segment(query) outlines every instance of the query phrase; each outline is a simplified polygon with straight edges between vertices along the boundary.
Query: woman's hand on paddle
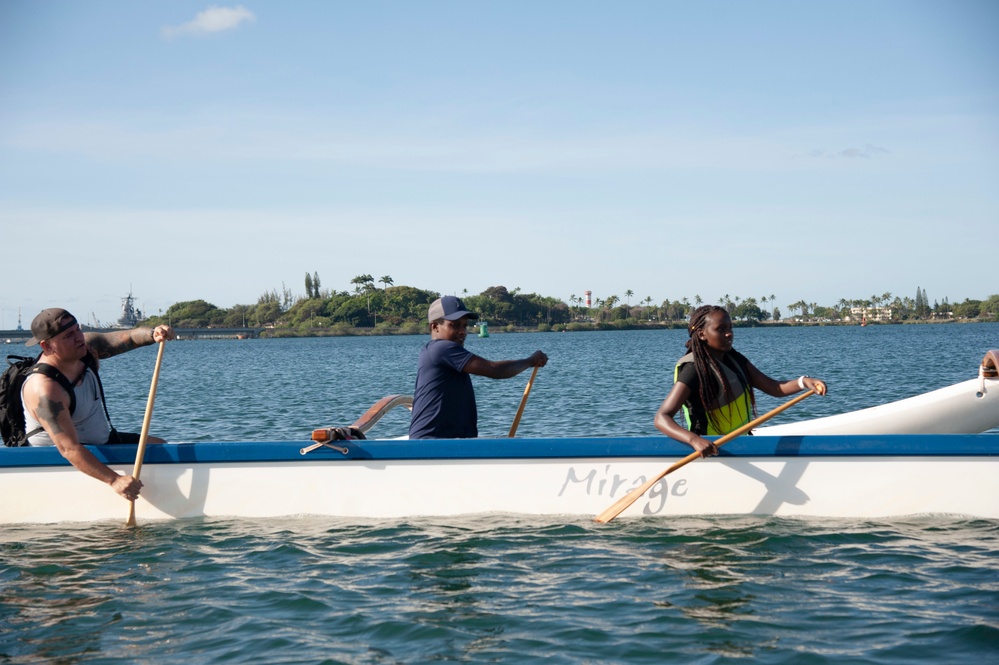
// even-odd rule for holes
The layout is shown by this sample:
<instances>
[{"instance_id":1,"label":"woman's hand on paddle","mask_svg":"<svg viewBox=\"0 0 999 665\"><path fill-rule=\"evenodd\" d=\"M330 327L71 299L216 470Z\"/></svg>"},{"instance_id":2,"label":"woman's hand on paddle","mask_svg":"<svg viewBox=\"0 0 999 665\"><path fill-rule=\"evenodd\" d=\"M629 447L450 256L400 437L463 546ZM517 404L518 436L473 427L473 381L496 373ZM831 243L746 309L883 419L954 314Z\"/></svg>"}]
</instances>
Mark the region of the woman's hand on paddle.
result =
<instances>
[{"instance_id":1,"label":"woman's hand on paddle","mask_svg":"<svg viewBox=\"0 0 999 665\"><path fill-rule=\"evenodd\" d=\"M804 387L804 390L814 389L816 393L821 396L825 396L827 393L827 387L824 381L813 377L803 377L801 381Z\"/></svg>"},{"instance_id":2,"label":"woman's hand on paddle","mask_svg":"<svg viewBox=\"0 0 999 665\"><path fill-rule=\"evenodd\" d=\"M691 439L686 442L698 452L700 452L702 457L714 456L718 455L718 448L713 442L694 434Z\"/></svg>"}]
</instances>

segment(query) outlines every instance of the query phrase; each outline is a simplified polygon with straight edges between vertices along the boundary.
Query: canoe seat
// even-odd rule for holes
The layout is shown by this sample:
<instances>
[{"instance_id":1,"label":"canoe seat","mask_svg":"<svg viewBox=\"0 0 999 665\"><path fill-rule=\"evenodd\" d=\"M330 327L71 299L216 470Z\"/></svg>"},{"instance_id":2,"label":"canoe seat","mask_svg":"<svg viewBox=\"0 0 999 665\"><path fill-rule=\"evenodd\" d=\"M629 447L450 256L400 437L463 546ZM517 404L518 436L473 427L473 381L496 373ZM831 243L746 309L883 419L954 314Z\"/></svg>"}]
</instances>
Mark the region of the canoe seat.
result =
<instances>
[{"instance_id":1,"label":"canoe seat","mask_svg":"<svg viewBox=\"0 0 999 665\"><path fill-rule=\"evenodd\" d=\"M359 418L347 428L341 427L327 427L314 430L311 437L313 441L321 442L356 438L363 439L365 434L387 413L398 406L404 406L411 410L413 403L413 396L396 394L383 397L371 407Z\"/></svg>"},{"instance_id":2,"label":"canoe seat","mask_svg":"<svg viewBox=\"0 0 999 665\"><path fill-rule=\"evenodd\" d=\"M981 369L981 376L988 378L994 378L999 376L999 349L992 349L987 352L982 360Z\"/></svg>"}]
</instances>

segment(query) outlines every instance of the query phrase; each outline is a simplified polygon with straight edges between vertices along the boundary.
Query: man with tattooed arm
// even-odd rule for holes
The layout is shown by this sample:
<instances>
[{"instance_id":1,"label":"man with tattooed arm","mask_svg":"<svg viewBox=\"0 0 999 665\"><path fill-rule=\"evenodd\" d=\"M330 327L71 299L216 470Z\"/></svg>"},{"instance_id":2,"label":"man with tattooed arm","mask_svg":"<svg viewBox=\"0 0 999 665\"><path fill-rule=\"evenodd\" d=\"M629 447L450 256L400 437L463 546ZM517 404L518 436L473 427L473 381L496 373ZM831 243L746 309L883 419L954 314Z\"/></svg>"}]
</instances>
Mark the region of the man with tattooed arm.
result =
<instances>
[{"instance_id":1,"label":"man with tattooed arm","mask_svg":"<svg viewBox=\"0 0 999 665\"><path fill-rule=\"evenodd\" d=\"M171 326L84 333L73 315L61 308L50 308L41 312L31 323L32 338L27 342L27 346L40 345L42 352L23 385L21 394L29 446L56 446L61 454L79 470L109 485L124 498L133 501L138 497L142 484L138 479L117 473L99 460L86 448L84 444L137 443L140 435L113 430L106 414L98 373L99 361L136 348L176 338ZM150 436L146 440L151 443L163 443L162 439ZM72 396L64 386L72 386Z\"/></svg>"}]
</instances>

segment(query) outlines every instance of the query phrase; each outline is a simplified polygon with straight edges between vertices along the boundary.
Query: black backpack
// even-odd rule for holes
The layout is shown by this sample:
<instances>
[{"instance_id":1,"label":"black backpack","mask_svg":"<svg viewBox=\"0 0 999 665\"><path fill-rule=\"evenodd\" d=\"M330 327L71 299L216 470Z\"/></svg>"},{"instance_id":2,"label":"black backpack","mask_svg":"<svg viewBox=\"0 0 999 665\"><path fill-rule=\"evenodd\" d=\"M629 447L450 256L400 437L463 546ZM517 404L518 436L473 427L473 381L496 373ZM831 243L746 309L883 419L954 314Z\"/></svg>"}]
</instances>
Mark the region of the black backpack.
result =
<instances>
[{"instance_id":1,"label":"black backpack","mask_svg":"<svg viewBox=\"0 0 999 665\"><path fill-rule=\"evenodd\" d=\"M58 382L66 391L70 398L70 414L75 413L76 399L73 385L62 373L53 366L43 363L37 363L38 358L10 355L7 359L8 366L0 377L0 434L5 445L12 447L27 446L29 437L42 430L37 429L29 433L25 432L24 410L21 398L21 389L26 378L33 373L40 373ZM104 398L103 388L89 353L84 363L95 373L103 402ZM107 412L106 402L104 402L105 415L110 419Z\"/></svg>"}]
</instances>

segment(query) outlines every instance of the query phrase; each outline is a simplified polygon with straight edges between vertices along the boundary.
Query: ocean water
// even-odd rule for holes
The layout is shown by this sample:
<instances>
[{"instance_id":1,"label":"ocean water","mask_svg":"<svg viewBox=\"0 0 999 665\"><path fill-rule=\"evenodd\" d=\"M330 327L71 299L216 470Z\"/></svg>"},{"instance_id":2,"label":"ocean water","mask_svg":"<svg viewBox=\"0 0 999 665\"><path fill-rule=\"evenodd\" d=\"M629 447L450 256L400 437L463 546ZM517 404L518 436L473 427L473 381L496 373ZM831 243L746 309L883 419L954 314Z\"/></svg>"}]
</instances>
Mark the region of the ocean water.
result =
<instances>
[{"instance_id":1,"label":"ocean water","mask_svg":"<svg viewBox=\"0 0 999 665\"><path fill-rule=\"evenodd\" d=\"M7 526L0 537L0 663L673 663L982 663L999 661L999 521L932 515L877 521L734 517L618 520L603 526L586 519L499 514L454 518L357 521L324 517L254 520L207 519L152 523L126 530L119 522ZM411 393L421 337L174 342L167 345L150 432L173 441L306 439L316 426L348 424L384 394ZM765 373L783 380L807 373L828 380L831 395L811 398L782 413L778 422L827 415L892 401L975 377L984 352L999 347L999 324L737 329L735 345ZM652 416L671 385L672 365L683 351L683 331L493 335L467 341L475 352L492 359L522 357L540 347L551 360L538 374L517 434L523 436L654 434ZM118 429L139 431L156 354L152 346L106 361L102 369L113 419ZM482 436L506 435L530 374L507 380L475 379ZM379 423L372 435L404 434L408 419L400 409ZM761 413L779 403L761 395Z\"/></svg>"}]
</instances>

